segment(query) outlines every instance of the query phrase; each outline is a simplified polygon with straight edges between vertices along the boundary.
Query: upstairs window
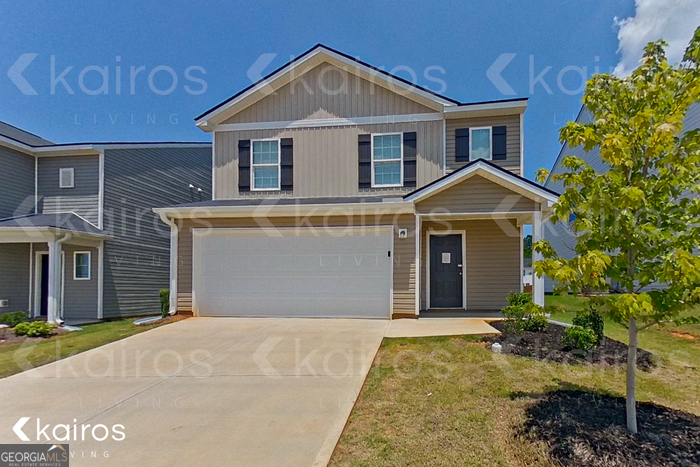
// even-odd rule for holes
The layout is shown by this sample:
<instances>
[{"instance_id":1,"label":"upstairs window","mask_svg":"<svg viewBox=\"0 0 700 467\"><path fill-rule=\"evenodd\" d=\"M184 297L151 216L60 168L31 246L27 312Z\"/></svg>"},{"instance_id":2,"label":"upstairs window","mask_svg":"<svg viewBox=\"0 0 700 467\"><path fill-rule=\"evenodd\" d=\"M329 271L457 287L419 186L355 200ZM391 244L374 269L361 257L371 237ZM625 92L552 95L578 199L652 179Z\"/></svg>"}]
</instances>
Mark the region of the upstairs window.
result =
<instances>
[{"instance_id":1,"label":"upstairs window","mask_svg":"<svg viewBox=\"0 0 700 467\"><path fill-rule=\"evenodd\" d=\"M271 140L252 140L251 189L256 191L275 190L280 190L280 140L275 139Z\"/></svg>"},{"instance_id":2,"label":"upstairs window","mask_svg":"<svg viewBox=\"0 0 700 467\"><path fill-rule=\"evenodd\" d=\"M403 146L401 133L395 133L391 134L376 134L372 136L372 187L397 187L403 185Z\"/></svg>"},{"instance_id":3,"label":"upstairs window","mask_svg":"<svg viewBox=\"0 0 700 467\"><path fill-rule=\"evenodd\" d=\"M74 168L59 168L59 187L63 189L64 188L74 188Z\"/></svg>"},{"instance_id":4,"label":"upstairs window","mask_svg":"<svg viewBox=\"0 0 700 467\"><path fill-rule=\"evenodd\" d=\"M491 127L487 127L483 128L470 128L470 160L484 159L491 160L492 156L491 131Z\"/></svg>"},{"instance_id":5,"label":"upstairs window","mask_svg":"<svg viewBox=\"0 0 700 467\"><path fill-rule=\"evenodd\" d=\"M91 273L90 268L90 264L91 252L74 252L74 280L90 280Z\"/></svg>"}]
</instances>

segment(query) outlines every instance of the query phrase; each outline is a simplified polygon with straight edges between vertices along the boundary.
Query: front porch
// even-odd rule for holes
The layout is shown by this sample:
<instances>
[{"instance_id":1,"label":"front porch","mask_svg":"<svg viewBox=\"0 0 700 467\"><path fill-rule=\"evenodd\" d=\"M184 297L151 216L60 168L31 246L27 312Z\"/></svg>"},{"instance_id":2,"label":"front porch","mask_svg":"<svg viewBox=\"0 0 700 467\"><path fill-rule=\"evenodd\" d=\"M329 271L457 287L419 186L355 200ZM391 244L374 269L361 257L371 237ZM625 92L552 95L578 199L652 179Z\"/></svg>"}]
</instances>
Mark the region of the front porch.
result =
<instances>
[{"instance_id":1,"label":"front porch","mask_svg":"<svg viewBox=\"0 0 700 467\"><path fill-rule=\"evenodd\" d=\"M0 277L0 313L28 311L31 318L44 319L53 323L65 322L69 324L78 324L97 321L102 318L103 246L105 240L112 238L95 226L72 213L64 214L41 214L17 217L0 221L0 264L4 273Z\"/></svg>"}]
</instances>

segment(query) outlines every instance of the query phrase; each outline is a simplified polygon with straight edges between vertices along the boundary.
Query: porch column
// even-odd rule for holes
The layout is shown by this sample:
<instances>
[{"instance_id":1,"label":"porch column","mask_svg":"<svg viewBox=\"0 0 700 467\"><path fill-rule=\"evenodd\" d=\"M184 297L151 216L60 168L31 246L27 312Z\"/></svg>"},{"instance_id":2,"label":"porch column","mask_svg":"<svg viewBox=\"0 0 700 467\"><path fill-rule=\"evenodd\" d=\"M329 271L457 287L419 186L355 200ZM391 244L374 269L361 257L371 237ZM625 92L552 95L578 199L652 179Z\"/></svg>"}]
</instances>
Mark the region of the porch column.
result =
<instances>
[{"instance_id":1,"label":"porch column","mask_svg":"<svg viewBox=\"0 0 700 467\"><path fill-rule=\"evenodd\" d=\"M60 263L62 247L57 238L55 237L48 241L49 254L48 293L48 302L47 321L51 323L56 323L60 317L59 301L60 291Z\"/></svg>"},{"instance_id":2,"label":"porch column","mask_svg":"<svg viewBox=\"0 0 700 467\"><path fill-rule=\"evenodd\" d=\"M536 275L533 270L533 279L532 290L533 302L538 305L543 306L545 302L544 287L544 277ZM543 239L544 235L544 225L542 211L537 211L533 213L533 244ZM542 255L533 250L532 259L533 264L538 261L543 259Z\"/></svg>"}]
</instances>

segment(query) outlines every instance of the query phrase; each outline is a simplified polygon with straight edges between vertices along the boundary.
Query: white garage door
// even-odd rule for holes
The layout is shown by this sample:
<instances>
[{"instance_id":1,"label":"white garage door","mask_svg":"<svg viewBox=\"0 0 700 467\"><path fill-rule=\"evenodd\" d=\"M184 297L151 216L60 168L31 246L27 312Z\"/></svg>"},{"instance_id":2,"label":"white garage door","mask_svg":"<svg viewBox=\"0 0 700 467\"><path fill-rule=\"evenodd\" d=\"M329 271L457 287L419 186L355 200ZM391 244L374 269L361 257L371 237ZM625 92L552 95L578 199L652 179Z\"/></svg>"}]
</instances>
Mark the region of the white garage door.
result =
<instances>
[{"instance_id":1,"label":"white garage door","mask_svg":"<svg viewBox=\"0 0 700 467\"><path fill-rule=\"evenodd\" d=\"M229 229L195 230L193 249L193 303L195 313L201 316L296 317L335 317L390 318L392 260L388 253L392 248L392 227L374 228L310 229Z\"/></svg>"}]
</instances>

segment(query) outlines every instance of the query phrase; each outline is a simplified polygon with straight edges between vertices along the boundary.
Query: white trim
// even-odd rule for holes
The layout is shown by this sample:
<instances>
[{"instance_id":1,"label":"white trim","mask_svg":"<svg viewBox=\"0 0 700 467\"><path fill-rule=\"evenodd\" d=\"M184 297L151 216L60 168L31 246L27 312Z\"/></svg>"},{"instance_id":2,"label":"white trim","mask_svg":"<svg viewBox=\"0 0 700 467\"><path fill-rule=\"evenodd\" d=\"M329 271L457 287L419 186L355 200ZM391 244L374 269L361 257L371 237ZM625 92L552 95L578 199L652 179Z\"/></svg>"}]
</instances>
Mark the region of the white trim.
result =
<instances>
[{"instance_id":1,"label":"white trim","mask_svg":"<svg viewBox=\"0 0 700 467\"><path fill-rule=\"evenodd\" d=\"M467 275L466 252L466 230L460 230L434 231L427 229L426 234L426 309L431 309L430 300L430 273L431 269L430 254L430 236L443 236L456 234L460 234L462 238L462 307L466 312L467 302ZM454 307L445 307L449 309Z\"/></svg>"},{"instance_id":2,"label":"white trim","mask_svg":"<svg viewBox=\"0 0 700 467\"><path fill-rule=\"evenodd\" d=\"M212 173L211 180L212 200L216 200L216 169L215 171L216 165L216 136L214 132L212 132L212 142L211 146L212 152Z\"/></svg>"},{"instance_id":3,"label":"white trim","mask_svg":"<svg viewBox=\"0 0 700 467\"><path fill-rule=\"evenodd\" d=\"M399 132L390 132L388 133L372 133L370 138L371 140L371 188L383 188L404 187L404 150L403 133ZM396 184L375 184L375 170L374 147L374 138L384 136L396 136L397 134L400 138L400 152L401 152L399 161L400 165L400 183ZM382 159L377 161L380 163L396 162L396 159Z\"/></svg>"},{"instance_id":4,"label":"white trim","mask_svg":"<svg viewBox=\"0 0 700 467\"><path fill-rule=\"evenodd\" d=\"M177 224L164 213L162 212L158 215L164 223L169 226L171 230L170 235L170 246L169 250L170 254L169 261L169 313L174 315L177 311L178 297L178 263L179 245L178 236L179 228ZM192 261L190 273L194 271L194 261ZM193 247L194 245L193 241L191 246ZM194 313L194 307L192 309Z\"/></svg>"},{"instance_id":5,"label":"white trim","mask_svg":"<svg viewBox=\"0 0 700 467\"><path fill-rule=\"evenodd\" d=\"M281 139L275 138L265 138L261 139L250 139L250 191L281 191ZM268 163L256 164L254 162L254 142L277 142L277 163L275 164ZM254 175L255 171L255 167L277 167L277 188L255 188L255 179Z\"/></svg>"},{"instance_id":6,"label":"white trim","mask_svg":"<svg viewBox=\"0 0 700 467\"><path fill-rule=\"evenodd\" d=\"M488 175L488 179L497 183L501 181L516 187L524 193L535 197L537 202L546 201L554 203L558 200L558 196L549 192L543 188L538 187L524 181L514 174L500 171L477 159L471 166L461 170L456 171L424 190L418 190L404 200L408 201L417 202L442 191L458 183L475 174L484 175Z\"/></svg>"},{"instance_id":7,"label":"white trim","mask_svg":"<svg viewBox=\"0 0 700 467\"><path fill-rule=\"evenodd\" d=\"M28 309L33 311L33 276L34 260L33 243L30 243L29 264L29 286Z\"/></svg>"},{"instance_id":8,"label":"white trim","mask_svg":"<svg viewBox=\"0 0 700 467\"><path fill-rule=\"evenodd\" d=\"M525 177L524 170L524 123L523 114L519 115L520 125L520 176Z\"/></svg>"},{"instance_id":9,"label":"white trim","mask_svg":"<svg viewBox=\"0 0 700 467\"><path fill-rule=\"evenodd\" d=\"M520 280L520 292L524 292L524 286L523 282L524 274L524 238L523 236L524 232L523 225L520 225L519 231L520 235L520 274L519 272Z\"/></svg>"},{"instance_id":10,"label":"white trim","mask_svg":"<svg viewBox=\"0 0 700 467\"><path fill-rule=\"evenodd\" d=\"M38 157L34 156L35 157L34 172L34 213L37 214L38 212Z\"/></svg>"},{"instance_id":11,"label":"white trim","mask_svg":"<svg viewBox=\"0 0 700 467\"><path fill-rule=\"evenodd\" d=\"M394 272L395 250L395 238L397 234L393 225L390 232L391 241L390 239L390 256L389 260L390 266L390 274L389 278L390 284L390 288L389 319L393 319L392 318L394 311Z\"/></svg>"},{"instance_id":12,"label":"white trim","mask_svg":"<svg viewBox=\"0 0 700 467\"><path fill-rule=\"evenodd\" d=\"M364 125L424 122L443 120L443 115L440 113L421 113L417 114L407 114L380 116L318 119L308 119L289 121L256 122L229 124L220 124L213 127L213 132L249 130L284 129L331 127L354 126Z\"/></svg>"},{"instance_id":13,"label":"white trim","mask_svg":"<svg viewBox=\"0 0 700 467\"><path fill-rule=\"evenodd\" d=\"M48 250L35 251L35 267L34 271L35 275L35 281L33 311L33 317L40 317L41 297L41 281L42 265L41 256L44 255L48 256L49 254ZM65 252L62 250L61 259L61 278L62 276L61 285L61 291L60 316L62 317L64 313L65 278ZM47 310L47 319L48 317L48 308Z\"/></svg>"},{"instance_id":14,"label":"white trim","mask_svg":"<svg viewBox=\"0 0 700 467\"><path fill-rule=\"evenodd\" d=\"M78 281L90 281L91 279L92 266L91 261L91 251L73 251L73 280ZM88 277L77 277L77 265L76 258L78 254L88 254Z\"/></svg>"},{"instance_id":15,"label":"white trim","mask_svg":"<svg viewBox=\"0 0 700 467\"><path fill-rule=\"evenodd\" d=\"M98 247L98 281L97 314L97 319L103 319L104 315L103 305L104 303L104 240Z\"/></svg>"},{"instance_id":16,"label":"white trim","mask_svg":"<svg viewBox=\"0 0 700 467\"><path fill-rule=\"evenodd\" d=\"M100 151L98 158L99 178L98 207L98 223L97 227L101 230L103 229L104 219L104 158L105 156L104 151Z\"/></svg>"},{"instance_id":17,"label":"white trim","mask_svg":"<svg viewBox=\"0 0 700 467\"><path fill-rule=\"evenodd\" d=\"M470 104L468 103L446 107L444 110L446 114L465 112L492 111L497 110L511 110L509 109L517 110L521 113L524 112L528 104L528 100L526 99L512 101Z\"/></svg>"},{"instance_id":18,"label":"white trim","mask_svg":"<svg viewBox=\"0 0 700 467\"><path fill-rule=\"evenodd\" d=\"M447 174L447 152L446 148L447 140L447 135L446 120L443 115L442 145L443 155L442 153L443 172L443 176Z\"/></svg>"},{"instance_id":19,"label":"white trim","mask_svg":"<svg viewBox=\"0 0 700 467\"><path fill-rule=\"evenodd\" d=\"M493 153L492 140L492 136L493 126L485 126L481 127L469 127L469 161L474 161L480 159L492 160ZM479 131L482 130L489 130L489 145L488 143L489 157L487 158L472 158L472 146L474 141L473 134L474 131Z\"/></svg>"},{"instance_id":20,"label":"white trim","mask_svg":"<svg viewBox=\"0 0 700 467\"><path fill-rule=\"evenodd\" d=\"M59 189L68 189L75 188L75 169L71 167L66 168L59 168ZM64 183L64 174L70 174L70 183Z\"/></svg>"},{"instance_id":21,"label":"white trim","mask_svg":"<svg viewBox=\"0 0 700 467\"><path fill-rule=\"evenodd\" d=\"M420 311L421 269L421 238L422 220L421 215L417 214L415 215L416 221L414 234L416 238L415 243L415 265L416 277L414 278L415 298L415 315L419 317Z\"/></svg>"},{"instance_id":22,"label":"white trim","mask_svg":"<svg viewBox=\"0 0 700 467\"><path fill-rule=\"evenodd\" d=\"M201 127L206 127L209 120L227 111L237 104L261 90L275 88L270 84L310 61L322 63L324 57L333 59L349 67L346 71L359 76L363 74L367 75L371 78L377 78L391 87L401 88L430 101L447 106L455 106L454 102L418 88L391 77L369 66L346 57L321 46L310 52L304 57L286 65L275 73L258 83L235 98L217 108L211 110L196 119L196 126ZM294 74L294 79L304 75L303 71L301 74ZM316 56L322 56L315 60Z\"/></svg>"}]
</instances>

